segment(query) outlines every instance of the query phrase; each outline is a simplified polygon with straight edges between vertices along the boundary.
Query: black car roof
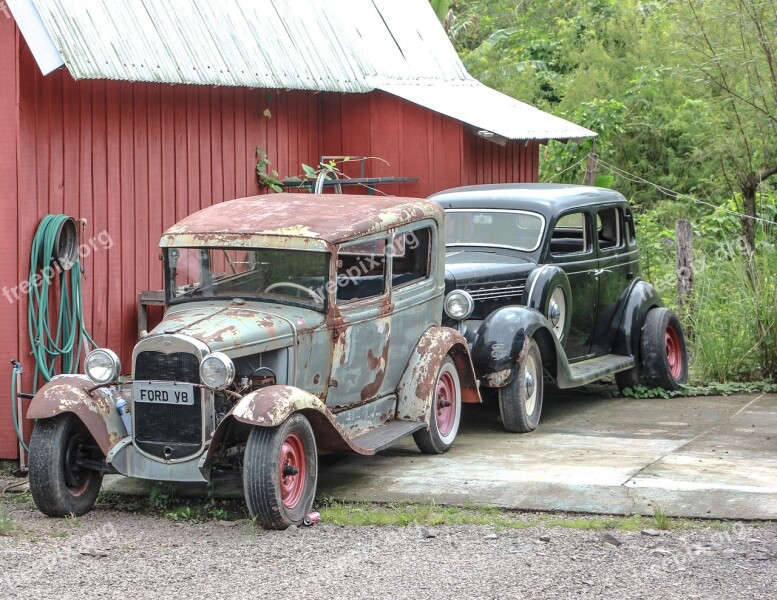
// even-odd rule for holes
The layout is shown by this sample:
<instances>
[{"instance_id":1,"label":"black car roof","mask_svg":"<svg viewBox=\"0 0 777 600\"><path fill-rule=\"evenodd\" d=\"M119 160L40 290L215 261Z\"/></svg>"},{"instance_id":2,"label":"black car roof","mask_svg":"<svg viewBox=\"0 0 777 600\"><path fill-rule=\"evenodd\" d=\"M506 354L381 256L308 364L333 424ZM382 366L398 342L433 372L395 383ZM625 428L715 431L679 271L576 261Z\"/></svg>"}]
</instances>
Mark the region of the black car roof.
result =
<instances>
[{"instance_id":1,"label":"black car roof","mask_svg":"<svg viewBox=\"0 0 777 600\"><path fill-rule=\"evenodd\" d=\"M497 184L468 186L450 189L434 194L428 198L447 208L504 209L522 209L541 213L547 218L572 208L586 207L617 202L626 202L625 196L611 189L580 185L539 183L535 184Z\"/></svg>"}]
</instances>

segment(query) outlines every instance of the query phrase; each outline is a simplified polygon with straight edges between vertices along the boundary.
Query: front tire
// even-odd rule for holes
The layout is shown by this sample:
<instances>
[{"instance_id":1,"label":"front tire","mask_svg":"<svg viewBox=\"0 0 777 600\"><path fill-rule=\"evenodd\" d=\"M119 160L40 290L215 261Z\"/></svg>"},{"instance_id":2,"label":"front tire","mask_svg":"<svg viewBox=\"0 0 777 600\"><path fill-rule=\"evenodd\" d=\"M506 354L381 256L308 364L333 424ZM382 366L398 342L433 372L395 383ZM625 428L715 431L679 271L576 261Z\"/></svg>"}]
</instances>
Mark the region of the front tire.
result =
<instances>
[{"instance_id":1,"label":"front tire","mask_svg":"<svg viewBox=\"0 0 777 600\"><path fill-rule=\"evenodd\" d=\"M429 427L418 431L413 434L415 443L421 452L428 454L440 454L448 451L455 439L460 425L461 409L461 386L459 376L454 363L450 356L446 356L439 369L436 381L433 402L431 409Z\"/></svg>"},{"instance_id":2,"label":"front tire","mask_svg":"<svg viewBox=\"0 0 777 600\"><path fill-rule=\"evenodd\" d=\"M71 515L80 516L90 511L95 503L102 483L102 474L96 471L84 468L78 465L80 459L103 460L102 455L91 435L78 417L72 413L63 413L53 417L36 421L30 443L29 466L29 485L33 500L36 506L43 514L54 517L62 517Z\"/></svg>"},{"instance_id":3,"label":"front tire","mask_svg":"<svg viewBox=\"0 0 777 600\"><path fill-rule=\"evenodd\" d=\"M300 413L291 416L279 426L274 428L254 427L249 436L245 450L243 475L245 499L251 516L267 529L285 529L292 525L300 525L312 508L317 484L317 455L314 433L307 419Z\"/></svg>"},{"instance_id":4,"label":"front tire","mask_svg":"<svg viewBox=\"0 0 777 600\"><path fill-rule=\"evenodd\" d=\"M539 423L542 407L544 391L541 353L537 344L532 338L526 340L526 356L512 382L499 390L499 406L503 424L506 430L515 433L527 433L536 429Z\"/></svg>"},{"instance_id":5,"label":"front tire","mask_svg":"<svg viewBox=\"0 0 777 600\"><path fill-rule=\"evenodd\" d=\"M672 391L679 389L680 385L686 383L688 376L687 351L684 334L678 316L672 311L665 308L653 308L648 312L642 331L640 343L642 366L642 375L645 381L645 386L653 388L661 388Z\"/></svg>"}]
</instances>

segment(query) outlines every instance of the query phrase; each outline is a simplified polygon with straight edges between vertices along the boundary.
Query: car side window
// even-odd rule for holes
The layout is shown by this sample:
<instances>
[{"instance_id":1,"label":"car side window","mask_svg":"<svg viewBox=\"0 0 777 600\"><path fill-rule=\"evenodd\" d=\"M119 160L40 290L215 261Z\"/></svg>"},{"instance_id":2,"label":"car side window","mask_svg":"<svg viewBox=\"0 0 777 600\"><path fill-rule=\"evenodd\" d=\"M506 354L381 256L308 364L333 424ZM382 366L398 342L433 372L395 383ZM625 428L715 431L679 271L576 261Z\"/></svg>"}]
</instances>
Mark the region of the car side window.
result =
<instances>
[{"instance_id":1,"label":"car side window","mask_svg":"<svg viewBox=\"0 0 777 600\"><path fill-rule=\"evenodd\" d=\"M630 210L626 208L625 214L626 236L627 241L630 246L636 245L636 241L635 228L633 216Z\"/></svg>"},{"instance_id":2,"label":"car side window","mask_svg":"<svg viewBox=\"0 0 777 600\"><path fill-rule=\"evenodd\" d=\"M601 209L597 215L597 233L599 248L604 250L623 247L624 243L622 211L616 207Z\"/></svg>"},{"instance_id":3,"label":"car side window","mask_svg":"<svg viewBox=\"0 0 777 600\"><path fill-rule=\"evenodd\" d=\"M386 290L386 283L385 272L387 239L380 239L367 242L359 242L344 244L339 248L337 266L337 289L336 298L337 304L344 304L368 298L381 296Z\"/></svg>"},{"instance_id":4,"label":"car side window","mask_svg":"<svg viewBox=\"0 0 777 600\"><path fill-rule=\"evenodd\" d=\"M590 220L588 214L581 211L565 214L557 221L552 232L550 242L550 251L553 256L563 256L575 254L581 254L590 251L591 247Z\"/></svg>"},{"instance_id":5,"label":"car side window","mask_svg":"<svg viewBox=\"0 0 777 600\"><path fill-rule=\"evenodd\" d=\"M432 232L430 227L423 227L404 233L397 234L394 239L391 251L392 261L392 284L395 288L417 281L428 279L430 275L430 251L432 239Z\"/></svg>"}]
</instances>

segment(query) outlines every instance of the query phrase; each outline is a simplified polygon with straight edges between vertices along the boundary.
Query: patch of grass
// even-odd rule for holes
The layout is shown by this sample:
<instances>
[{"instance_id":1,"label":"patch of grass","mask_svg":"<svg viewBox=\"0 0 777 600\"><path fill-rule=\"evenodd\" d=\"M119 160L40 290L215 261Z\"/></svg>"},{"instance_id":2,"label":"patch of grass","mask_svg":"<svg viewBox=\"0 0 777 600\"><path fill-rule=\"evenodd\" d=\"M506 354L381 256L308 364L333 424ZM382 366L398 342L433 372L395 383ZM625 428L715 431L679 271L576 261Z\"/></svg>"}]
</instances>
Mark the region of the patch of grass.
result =
<instances>
[{"instance_id":1,"label":"patch of grass","mask_svg":"<svg viewBox=\"0 0 777 600\"><path fill-rule=\"evenodd\" d=\"M0 478L4 478L8 479L14 477L14 472L18 467L17 463L10 461L0 461Z\"/></svg>"},{"instance_id":2,"label":"patch of grass","mask_svg":"<svg viewBox=\"0 0 777 600\"><path fill-rule=\"evenodd\" d=\"M672 522L670 518L666 515L660 507L656 506L654 509L654 517L655 523L658 529L666 530L672 528Z\"/></svg>"},{"instance_id":3,"label":"patch of grass","mask_svg":"<svg viewBox=\"0 0 777 600\"><path fill-rule=\"evenodd\" d=\"M646 527L646 521L641 515L633 515L626 517L574 517L548 518L541 521L541 523L549 527L557 527L588 530L609 530L632 531L638 531Z\"/></svg>"},{"instance_id":4,"label":"patch of grass","mask_svg":"<svg viewBox=\"0 0 777 600\"><path fill-rule=\"evenodd\" d=\"M59 538L64 538L70 536L70 533L66 531L52 531L49 533L50 537Z\"/></svg>"},{"instance_id":5,"label":"patch of grass","mask_svg":"<svg viewBox=\"0 0 777 600\"><path fill-rule=\"evenodd\" d=\"M0 536L10 536L15 532L16 527L8 514L4 510L0 509Z\"/></svg>"}]
</instances>

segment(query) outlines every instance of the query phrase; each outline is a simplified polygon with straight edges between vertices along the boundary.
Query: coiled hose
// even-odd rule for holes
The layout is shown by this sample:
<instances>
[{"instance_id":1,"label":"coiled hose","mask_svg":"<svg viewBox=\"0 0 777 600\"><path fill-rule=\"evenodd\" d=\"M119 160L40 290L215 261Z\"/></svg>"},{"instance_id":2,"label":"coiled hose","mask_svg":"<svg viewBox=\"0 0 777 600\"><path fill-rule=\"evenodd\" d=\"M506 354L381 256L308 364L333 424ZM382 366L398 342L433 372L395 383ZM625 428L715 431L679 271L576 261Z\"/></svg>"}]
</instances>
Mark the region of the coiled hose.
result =
<instances>
[{"instance_id":1,"label":"coiled hose","mask_svg":"<svg viewBox=\"0 0 777 600\"><path fill-rule=\"evenodd\" d=\"M82 272L78 252L72 253L72 267L65 271L57 255L60 231L65 222L71 220L67 215L46 215L40 223L33 240L30 257L28 317L28 332L35 364L33 392L37 391L39 376L48 382L57 373L57 360L62 373L72 373L78 370L85 344L96 345L84 326L82 295ZM21 370L21 365L15 364L11 383L13 420L17 436L23 444L16 408L17 399L16 380L17 369ZM58 283L59 293L59 306L54 314L49 304L55 279ZM52 316L57 320L52 323ZM74 242L77 246L77 235Z\"/></svg>"}]
</instances>

